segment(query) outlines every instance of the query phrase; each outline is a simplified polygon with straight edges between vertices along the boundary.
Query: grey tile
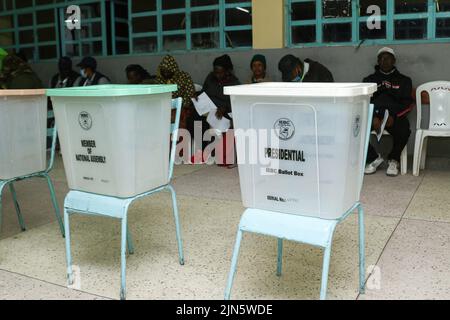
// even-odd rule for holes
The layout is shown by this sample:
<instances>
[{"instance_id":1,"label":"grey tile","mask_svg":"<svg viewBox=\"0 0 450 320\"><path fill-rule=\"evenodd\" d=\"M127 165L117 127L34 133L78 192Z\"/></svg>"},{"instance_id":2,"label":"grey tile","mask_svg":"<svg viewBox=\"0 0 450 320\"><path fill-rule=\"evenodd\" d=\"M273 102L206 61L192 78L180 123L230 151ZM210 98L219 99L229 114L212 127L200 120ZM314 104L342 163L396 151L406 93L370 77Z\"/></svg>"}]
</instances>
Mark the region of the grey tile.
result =
<instances>
[{"instance_id":1,"label":"grey tile","mask_svg":"<svg viewBox=\"0 0 450 320\"><path fill-rule=\"evenodd\" d=\"M378 265L381 277L373 275L368 281L370 287L361 299L450 299L450 223L429 222L404 219L394 233L380 259ZM377 284L382 285L377 289Z\"/></svg>"},{"instance_id":2,"label":"grey tile","mask_svg":"<svg viewBox=\"0 0 450 320\"><path fill-rule=\"evenodd\" d=\"M89 294L41 281L24 276L0 270L0 300L104 300L105 298Z\"/></svg>"}]
</instances>

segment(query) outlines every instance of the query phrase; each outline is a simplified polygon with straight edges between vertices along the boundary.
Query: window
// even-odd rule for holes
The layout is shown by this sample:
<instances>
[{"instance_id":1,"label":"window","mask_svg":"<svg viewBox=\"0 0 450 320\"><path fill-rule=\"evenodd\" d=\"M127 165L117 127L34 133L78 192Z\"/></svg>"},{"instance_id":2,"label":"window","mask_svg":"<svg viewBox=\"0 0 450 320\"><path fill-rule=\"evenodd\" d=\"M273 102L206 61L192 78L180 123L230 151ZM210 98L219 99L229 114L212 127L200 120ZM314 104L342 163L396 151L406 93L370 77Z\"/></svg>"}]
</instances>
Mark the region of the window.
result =
<instances>
[{"instance_id":1,"label":"window","mask_svg":"<svg viewBox=\"0 0 450 320\"><path fill-rule=\"evenodd\" d=\"M169 1L157 0L146 1L134 0L129 0L129 5L131 21L131 53L165 52L191 50L221 49L252 46L252 28L251 1L219 0L173 0Z\"/></svg>"},{"instance_id":2,"label":"window","mask_svg":"<svg viewBox=\"0 0 450 320\"><path fill-rule=\"evenodd\" d=\"M8 50L25 52L28 57L34 61L56 59L64 55L75 57L90 55L98 56L136 54L215 49L250 48L252 44L252 10L251 1L234 0L101 0L0 0L0 46ZM81 10L81 28L72 30L67 28L66 21L72 18L72 13L67 13L68 5L78 5Z\"/></svg>"},{"instance_id":3,"label":"window","mask_svg":"<svg viewBox=\"0 0 450 320\"><path fill-rule=\"evenodd\" d=\"M363 43L374 44L430 42L450 41L450 0L395 0L391 1L383 0L287 0L288 10L288 46L310 46L340 44L345 45L358 45Z\"/></svg>"}]
</instances>

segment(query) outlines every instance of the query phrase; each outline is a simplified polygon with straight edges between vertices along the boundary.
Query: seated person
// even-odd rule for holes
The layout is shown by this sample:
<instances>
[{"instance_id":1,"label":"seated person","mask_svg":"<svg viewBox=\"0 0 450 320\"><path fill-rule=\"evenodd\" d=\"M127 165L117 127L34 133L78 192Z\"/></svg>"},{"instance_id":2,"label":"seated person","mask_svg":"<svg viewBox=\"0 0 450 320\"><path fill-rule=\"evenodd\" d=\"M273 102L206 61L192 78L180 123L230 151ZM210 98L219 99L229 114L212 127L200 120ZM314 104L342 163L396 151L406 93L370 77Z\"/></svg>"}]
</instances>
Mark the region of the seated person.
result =
<instances>
[{"instance_id":1,"label":"seated person","mask_svg":"<svg viewBox=\"0 0 450 320\"><path fill-rule=\"evenodd\" d=\"M292 55L286 55L280 60L279 65L279 69L282 74L282 78L283 82L334 82L333 75L326 67L319 63L309 59L302 60Z\"/></svg>"},{"instance_id":2,"label":"seated person","mask_svg":"<svg viewBox=\"0 0 450 320\"><path fill-rule=\"evenodd\" d=\"M211 99L217 107L216 117L219 119L225 118L232 120L229 114L232 113L230 96L224 94L224 87L229 86L239 85L241 84L238 78L234 75L232 59L227 55L222 55L214 60L213 65L213 70L206 78L203 86L203 90ZM219 166L230 168L230 169L236 167L235 159L228 159L232 157L226 153L232 151L229 149L234 147L234 141L227 141L225 132L222 136L222 147L223 145L222 159L217 158L216 161ZM209 128L209 124L205 121L207 130ZM227 164L227 159L229 160Z\"/></svg>"},{"instance_id":3,"label":"seated person","mask_svg":"<svg viewBox=\"0 0 450 320\"><path fill-rule=\"evenodd\" d=\"M73 87L75 83L81 81L80 75L72 69L72 60L68 57L62 57L58 63L58 71L60 72L53 76L50 82L50 88L66 88Z\"/></svg>"},{"instance_id":4,"label":"seated person","mask_svg":"<svg viewBox=\"0 0 450 320\"><path fill-rule=\"evenodd\" d=\"M213 72L210 73L205 80L203 87L203 91L207 94L218 108L216 115L220 120L223 117L230 119L228 114L231 113L231 104L230 97L224 94L224 87L229 86L239 85L241 84L238 78L234 75L233 66L231 59L228 55L224 55L215 59L213 63Z\"/></svg>"},{"instance_id":5,"label":"seated person","mask_svg":"<svg viewBox=\"0 0 450 320\"><path fill-rule=\"evenodd\" d=\"M388 157L388 163L387 176L397 176L399 173L399 166L401 153L407 144L411 133L409 121L406 116L412 108L413 98L411 97L412 87L412 82L410 78L400 73L395 66L396 60L396 55L393 49L385 47L378 51L378 63L375 69L375 73L365 78L363 82L378 83L378 90L374 95L371 102L373 103L375 108L372 128L379 131L386 111L388 109L389 115L385 128L391 135L393 139L393 147L391 152ZM367 160L367 164L365 170L365 174L373 174L384 161L381 155L377 154L373 146L369 145Z\"/></svg>"},{"instance_id":6,"label":"seated person","mask_svg":"<svg viewBox=\"0 0 450 320\"><path fill-rule=\"evenodd\" d=\"M155 82L156 76L153 76L149 74L149 72L139 65L129 65L126 69L126 75L128 80L128 84L134 84L132 85L143 84L155 84Z\"/></svg>"},{"instance_id":7,"label":"seated person","mask_svg":"<svg viewBox=\"0 0 450 320\"><path fill-rule=\"evenodd\" d=\"M267 64L266 59L264 55L256 54L252 59L250 66L252 73L251 79L250 79L249 83L271 82L271 80L267 75L266 71L267 67Z\"/></svg>"},{"instance_id":8,"label":"seated person","mask_svg":"<svg viewBox=\"0 0 450 320\"><path fill-rule=\"evenodd\" d=\"M74 86L86 86L101 85L110 84L110 80L108 77L97 71L97 62L95 58L91 57L85 57L77 66L81 68L80 73L82 77L81 81Z\"/></svg>"},{"instance_id":9,"label":"seated person","mask_svg":"<svg viewBox=\"0 0 450 320\"><path fill-rule=\"evenodd\" d=\"M5 57L3 61L3 65L2 69L0 73L0 87L4 89L37 89L44 88L42 82L36 74L32 69L29 64L17 56L12 54Z\"/></svg>"}]
</instances>

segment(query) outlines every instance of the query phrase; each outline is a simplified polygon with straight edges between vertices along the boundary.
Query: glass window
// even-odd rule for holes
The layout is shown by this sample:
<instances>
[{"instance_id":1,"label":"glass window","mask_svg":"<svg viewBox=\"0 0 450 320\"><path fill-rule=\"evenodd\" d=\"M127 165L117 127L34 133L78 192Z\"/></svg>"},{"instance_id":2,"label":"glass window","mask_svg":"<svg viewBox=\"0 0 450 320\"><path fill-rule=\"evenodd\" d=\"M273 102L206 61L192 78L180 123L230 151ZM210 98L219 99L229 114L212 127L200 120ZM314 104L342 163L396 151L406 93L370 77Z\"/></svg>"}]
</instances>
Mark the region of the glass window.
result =
<instances>
[{"instance_id":1,"label":"glass window","mask_svg":"<svg viewBox=\"0 0 450 320\"><path fill-rule=\"evenodd\" d=\"M323 42L327 43L332 42L351 42L352 38L352 24L350 23L338 23L334 24L329 23L331 24L325 24L323 27Z\"/></svg>"},{"instance_id":2,"label":"glass window","mask_svg":"<svg viewBox=\"0 0 450 320\"><path fill-rule=\"evenodd\" d=\"M395 39L399 40L414 39L427 39L427 19L417 19L415 20L399 20L395 21Z\"/></svg>"},{"instance_id":3,"label":"glass window","mask_svg":"<svg viewBox=\"0 0 450 320\"><path fill-rule=\"evenodd\" d=\"M310 26L297 26L292 28L292 39L293 43L297 44L308 43L312 43L316 42L316 28L315 24Z\"/></svg>"},{"instance_id":4,"label":"glass window","mask_svg":"<svg viewBox=\"0 0 450 320\"><path fill-rule=\"evenodd\" d=\"M428 0L395 0L395 12L396 14L407 13L418 13L427 12L428 4Z\"/></svg>"},{"instance_id":5,"label":"glass window","mask_svg":"<svg viewBox=\"0 0 450 320\"><path fill-rule=\"evenodd\" d=\"M323 17L326 18L351 17L352 15L352 1L350 0L323 0Z\"/></svg>"},{"instance_id":6,"label":"glass window","mask_svg":"<svg viewBox=\"0 0 450 320\"><path fill-rule=\"evenodd\" d=\"M316 5L315 1L307 1L309 2L305 2L293 3L291 7L291 17L292 21L307 20L312 20L316 19Z\"/></svg>"}]
</instances>

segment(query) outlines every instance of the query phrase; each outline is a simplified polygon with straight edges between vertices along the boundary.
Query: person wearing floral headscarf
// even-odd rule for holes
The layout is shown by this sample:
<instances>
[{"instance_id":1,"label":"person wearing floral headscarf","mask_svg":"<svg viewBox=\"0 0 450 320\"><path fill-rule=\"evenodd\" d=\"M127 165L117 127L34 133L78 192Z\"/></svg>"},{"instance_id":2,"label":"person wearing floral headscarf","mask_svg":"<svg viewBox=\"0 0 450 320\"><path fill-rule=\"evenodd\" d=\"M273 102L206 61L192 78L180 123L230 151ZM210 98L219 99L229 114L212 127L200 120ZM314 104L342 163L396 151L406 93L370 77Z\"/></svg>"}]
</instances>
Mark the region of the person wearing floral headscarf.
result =
<instances>
[{"instance_id":1,"label":"person wearing floral headscarf","mask_svg":"<svg viewBox=\"0 0 450 320\"><path fill-rule=\"evenodd\" d=\"M175 84L178 86L178 90L173 93L173 98L181 97L183 100L182 110L180 122L180 128L187 128L187 123L192 114L194 107L191 99L195 97L195 87L192 78L188 73L181 71L174 57L170 55L166 55L163 59L160 64L157 71L157 77L155 82L158 84Z\"/></svg>"},{"instance_id":2,"label":"person wearing floral headscarf","mask_svg":"<svg viewBox=\"0 0 450 320\"><path fill-rule=\"evenodd\" d=\"M35 89L44 88L44 87L41 81L28 64L16 55L9 55L3 59L3 65L2 69L0 73L0 87L3 89Z\"/></svg>"}]
</instances>

